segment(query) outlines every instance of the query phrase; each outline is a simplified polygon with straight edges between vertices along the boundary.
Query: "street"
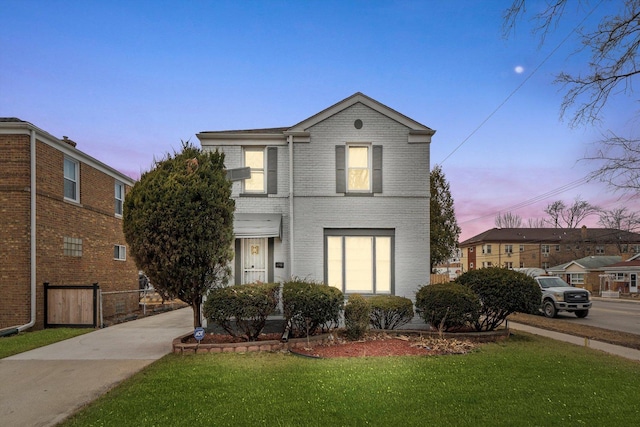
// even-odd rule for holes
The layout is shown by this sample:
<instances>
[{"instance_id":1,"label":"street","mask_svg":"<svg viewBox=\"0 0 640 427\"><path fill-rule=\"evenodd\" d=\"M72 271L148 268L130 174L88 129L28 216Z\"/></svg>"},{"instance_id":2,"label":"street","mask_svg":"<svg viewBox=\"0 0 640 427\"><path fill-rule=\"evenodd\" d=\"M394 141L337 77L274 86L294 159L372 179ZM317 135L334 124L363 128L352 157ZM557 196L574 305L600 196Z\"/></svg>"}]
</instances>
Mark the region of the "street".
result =
<instances>
[{"instance_id":1,"label":"street","mask_svg":"<svg viewBox=\"0 0 640 427\"><path fill-rule=\"evenodd\" d=\"M556 320L571 322L607 329L631 333L640 335L640 302L617 300L613 300L593 299L593 305L587 317L583 319L579 319L572 313L564 312L560 312Z\"/></svg>"}]
</instances>

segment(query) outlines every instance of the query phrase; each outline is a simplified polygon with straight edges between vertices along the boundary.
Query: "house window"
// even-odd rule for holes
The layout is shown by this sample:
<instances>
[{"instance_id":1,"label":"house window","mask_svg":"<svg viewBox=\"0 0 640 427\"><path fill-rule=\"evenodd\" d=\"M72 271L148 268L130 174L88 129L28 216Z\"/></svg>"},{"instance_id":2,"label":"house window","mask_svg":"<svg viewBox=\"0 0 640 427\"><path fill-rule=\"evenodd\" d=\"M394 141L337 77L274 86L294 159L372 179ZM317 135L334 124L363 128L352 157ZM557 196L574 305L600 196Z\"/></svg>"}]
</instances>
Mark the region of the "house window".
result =
<instances>
[{"instance_id":1,"label":"house window","mask_svg":"<svg viewBox=\"0 0 640 427\"><path fill-rule=\"evenodd\" d=\"M605 251L605 249L604 245L596 245L595 250L596 254L599 255L604 255Z\"/></svg>"},{"instance_id":2,"label":"house window","mask_svg":"<svg viewBox=\"0 0 640 427\"><path fill-rule=\"evenodd\" d=\"M543 257L548 257L549 255L549 245L541 245L541 252Z\"/></svg>"},{"instance_id":3,"label":"house window","mask_svg":"<svg viewBox=\"0 0 640 427\"><path fill-rule=\"evenodd\" d=\"M632 252L635 253L640 253L640 245L633 245L632 248Z\"/></svg>"},{"instance_id":4,"label":"house window","mask_svg":"<svg viewBox=\"0 0 640 427\"><path fill-rule=\"evenodd\" d=\"M352 192L370 192L371 186L371 168L370 147L361 145L349 145L347 148L347 191Z\"/></svg>"},{"instance_id":5,"label":"house window","mask_svg":"<svg viewBox=\"0 0 640 427\"><path fill-rule=\"evenodd\" d=\"M546 270L546 268L547 270L550 266L549 262L542 262L542 268Z\"/></svg>"},{"instance_id":6,"label":"house window","mask_svg":"<svg viewBox=\"0 0 640 427\"><path fill-rule=\"evenodd\" d=\"M522 261L520 261L519 268L524 268L524 262Z\"/></svg>"},{"instance_id":7,"label":"house window","mask_svg":"<svg viewBox=\"0 0 640 427\"><path fill-rule=\"evenodd\" d=\"M81 238L63 237L63 245L64 255L67 256L78 257L82 257L83 247L83 243Z\"/></svg>"},{"instance_id":8,"label":"house window","mask_svg":"<svg viewBox=\"0 0 640 427\"><path fill-rule=\"evenodd\" d=\"M556 245L555 247L555 251L558 252L560 252L561 248L560 249L560 245Z\"/></svg>"},{"instance_id":9,"label":"house window","mask_svg":"<svg viewBox=\"0 0 640 427\"><path fill-rule=\"evenodd\" d=\"M252 148L244 148L244 167L251 167L251 178L244 180L244 193L265 193L265 152L264 148Z\"/></svg>"},{"instance_id":10,"label":"house window","mask_svg":"<svg viewBox=\"0 0 640 427\"><path fill-rule=\"evenodd\" d=\"M70 200L78 202L79 200L79 178L79 163L72 159L68 158L64 158L64 198Z\"/></svg>"},{"instance_id":11,"label":"house window","mask_svg":"<svg viewBox=\"0 0 640 427\"><path fill-rule=\"evenodd\" d=\"M474 248L472 247L470 247L469 250L470 253L474 252Z\"/></svg>"},{"instance_id":12,"label":"house window","mask_svg":"<svg viewBox=\"0 0 640 427\"><path fill-rule=\"evenodd\" d=\"M485 254L491 254L491 245L489 244L485 245L483 245L482 253Z\"/></svg>"},{"instance_id":13,"label":"house window","mask_svg":"<svg viewBox=\"0 0 640 427\"><path fill-rule=\"evenodd\" d=\"M392 294L394 278L394 230L362 229L355 230L343 229L325 229L325 282L340 289L345 293L382 294Z\"/></svg>"},{"instance_id":14,"label":"house window","mask_svg":"<svg viewBox=\"0 0 640 427\"><path fill-rule=\"evenodd\" d=\"M474 264L472 261L469 265L469 268L472 269L474 268Z\"/></svg>"},{"instance_id":15,"label":"house window","mask_svg":"<svg viewBox=\"0 0 640 427\"><path fill-rule=\"evenodd\" d=\"M483 262L482 264L482 268L485 268L492 267L492 262Z\"/></svg>"},{"instance_id":16,"label":"house window","mask_svg":"<svg viewBox=\"0 0 640 427\"><path fill-rule=\"evenodd\" d=\"M569 277L570 281L569 283L572 285L580 285L584 284L584 274L582 273L570 273Z\"/></svg>"},{"instance_id":17,"label":"house window","mask_svg":"<svg viewBox=\"0 0 640 427\"><path fill-rule=\"evenodd\" d=\"M125 261L126 259L126 247L123 245L114 245L114 259L117 260Z\"/></svg>"},{"instance_id":18,"label":"house window","mask_svg":"<svg viewBox=\"0 0 640 427\"><path fill-rule=\"evenodd\" d=\"M519 252L524 252L524 245L519 245Z\"/></svg>"},{"instance_id":19,"label":"house window","mask_svg":"<svg viewBox=\"0 0 640 427\"><path fill-rule=\"evenodd\" d=\"M122 216L123 212L124 190L124 185L121 183L116 181L115 184L115 214L118 216Z\"/></svg>"},{"instance_id":20,"label":"house window","mask_svg":"<svg viewBox=\"0 0 640 427\"><path fill-rule=\"evenodd\" d=\"M508 254L512 254L513 252L513 245L505 245L505 253Z\"/></svg>"},{"instance_id":21,"label":"house window","mask_svg":"<svg viewBox=\"0 0 640 427\"><path fill-rule=\"evenodd\" d=\"M513 262L505 262L504 266L506 267L504 268L511 269L509 270L513 269Z\"/></svg>"}]
</instances>

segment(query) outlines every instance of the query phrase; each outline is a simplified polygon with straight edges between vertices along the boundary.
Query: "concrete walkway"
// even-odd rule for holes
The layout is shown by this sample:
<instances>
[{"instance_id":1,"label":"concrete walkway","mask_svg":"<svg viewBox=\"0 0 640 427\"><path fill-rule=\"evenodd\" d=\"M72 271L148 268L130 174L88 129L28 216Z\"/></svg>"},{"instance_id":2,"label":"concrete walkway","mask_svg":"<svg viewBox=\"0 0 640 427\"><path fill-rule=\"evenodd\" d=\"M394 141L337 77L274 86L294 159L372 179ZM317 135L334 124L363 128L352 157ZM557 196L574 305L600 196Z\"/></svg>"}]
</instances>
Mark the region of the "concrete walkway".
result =
<instances>
[{"instance_id":1,"label":"concrete walkway","mask_svg":"<svg viewBox=\"0 0 640 427\"><path fill-rule=\"evenodd\" d=\"M54 426L81 408L154 361L171 352L173 338L193 331L193 317L191 308L184 308L98 330L64 341L5 358L0 360L0 425L13 427Z\"/></svg>"}]
</instances>

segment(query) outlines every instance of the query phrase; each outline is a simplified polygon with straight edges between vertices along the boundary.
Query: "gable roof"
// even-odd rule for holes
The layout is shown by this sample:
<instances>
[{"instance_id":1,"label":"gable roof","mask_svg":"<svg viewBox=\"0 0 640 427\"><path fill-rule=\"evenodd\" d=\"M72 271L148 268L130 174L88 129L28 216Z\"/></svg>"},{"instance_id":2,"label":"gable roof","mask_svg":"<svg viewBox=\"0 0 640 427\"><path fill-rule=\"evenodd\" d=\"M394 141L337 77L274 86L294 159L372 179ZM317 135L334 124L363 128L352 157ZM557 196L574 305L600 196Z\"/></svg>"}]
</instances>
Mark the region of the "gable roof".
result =
<instances>
[{"instance_id":1,"label":"gable roof","mask_svg":"<svg viewBox=\"0 0 640 427\"><path fill-rule=\"evenodd\" d=\"M562 264L547 269L547 271L563 271L567 269L572 265L576 265L586 270L600 270L604 267L609 266L620 261L623 258L620 256L590 256L575 260Z\"/></svg>"},{"instance_id":2,"label":"gable roof","mask_svg":"<svg viewBox=\"0 0 640 427\"><path fill-rule=\"evenodd\" d=\"M259 129L212 131L204 131L195 135L201 140L205 139L220 140L238 140L249 138L253 140L282 139L287 136L293 136L298 141L308 142L308 129L318 123L358 103L365 105L370 108L409 128L409 142L429 142L436 131L359 92L356 93L321 111L291 127L283 127Z\"/></svg>"},{"instance_id":3,"label":"gable roof","mask_svg":"<svg viewBox=\"0 0 640 427\"><path fill-rule=\"evenodd\" d=\"M633 256L625 261L623 261L607 266L607 270L612 269L616 269L618 270L632 267L632 268L636 269L640 267L640 253Z\"/></svg>"},{"instance_id":4,"label":"gable roof","mask_svg":"<svg viewBox=\"0 0 640 427\"><path fill-rule=\"evenodd\" d=\"M591 228L584 227L580 228L493 228L468 239L460 243L459 246L467 246L478 244L496 242L519 243L551 243L558 244L564 242L599 242L640 243L640 234L617 229L603 228Z\"/></svg>"}]
</instances>

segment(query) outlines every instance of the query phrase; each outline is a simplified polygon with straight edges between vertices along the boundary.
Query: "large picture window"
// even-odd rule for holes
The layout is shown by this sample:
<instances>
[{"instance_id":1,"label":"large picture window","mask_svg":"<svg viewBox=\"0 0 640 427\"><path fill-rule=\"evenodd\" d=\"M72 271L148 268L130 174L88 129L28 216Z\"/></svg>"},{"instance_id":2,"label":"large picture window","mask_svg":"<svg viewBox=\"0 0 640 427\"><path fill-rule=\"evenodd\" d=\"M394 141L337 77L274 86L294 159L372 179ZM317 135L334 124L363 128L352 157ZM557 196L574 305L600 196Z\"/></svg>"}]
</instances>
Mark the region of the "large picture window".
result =
<instances>
[{"instance_id":1,"label":"large picture window","mask_svg":"<svg viewBox=\"0 0 640 427\"><path fill-rule=\"evenodd\" d=\"M345 293L380 294L393 294L394 282L394 230L382 229L325 229L325 282L340 289Z\"/></svg>"}]
</instances>

